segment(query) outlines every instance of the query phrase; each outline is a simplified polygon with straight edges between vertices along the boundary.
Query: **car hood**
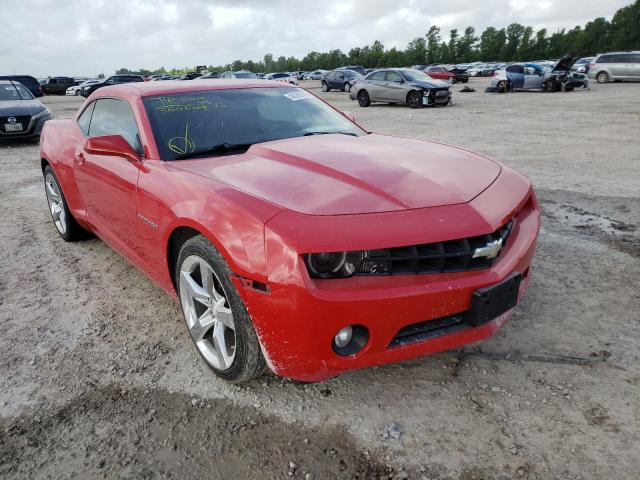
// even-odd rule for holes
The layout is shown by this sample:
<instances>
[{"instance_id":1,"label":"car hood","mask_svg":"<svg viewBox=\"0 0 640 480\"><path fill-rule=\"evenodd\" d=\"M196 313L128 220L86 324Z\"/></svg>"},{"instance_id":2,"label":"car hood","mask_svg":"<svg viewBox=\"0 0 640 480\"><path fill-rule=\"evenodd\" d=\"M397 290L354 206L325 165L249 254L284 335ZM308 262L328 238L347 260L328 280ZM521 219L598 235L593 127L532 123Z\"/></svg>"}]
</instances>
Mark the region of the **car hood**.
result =
<instances>
[{"instance_id":1,"label":"car hood","mask_svg":"<svg viewBox=\"0 0 640 480\"><path fill-rule=\"evenodd\" d=\"M38 99L34 99L30 100L8 100L0 101L0 116L10 116L33 115L42 111L46 108L44 106Z\"/></svg>"},{"instance_id":2,"label":"car hood","mask_svg":"<svg viewBox=\"0 0 640 480\"><path fill-rule=\"evenodd\" d=\"M451 86L449 83L438 79L433 79L429 81L412 81L408 83L408 85L426 89L437 88L443 88Z\"/></svg>"},{"instance_id":3,"label":"car hood","mask_svg":"<svg viewBox=\"0 0 640 480\"><path fill-rule=\"evenodd\" d=\"M499 175L501 168L496 162L462 149L437 143L371 134L360 137L333 134L292 138L256 144L243 154L171 162L173 166L220 182L290 210L311 215L342 215L404 210L464 203L468 202L485 190Z\"/></svg>"},{"instance_id":4,"label":"car hood","mask_svg":"<svg viewBox=\"0 0 640 480\"><path fill-rule=\"evenodd\" d=\"M571 68L575 63L578 59L578 56L566 55L560 59L553 69L553 71L564 70L570 70Z\"/></svg>"}]
</instances>

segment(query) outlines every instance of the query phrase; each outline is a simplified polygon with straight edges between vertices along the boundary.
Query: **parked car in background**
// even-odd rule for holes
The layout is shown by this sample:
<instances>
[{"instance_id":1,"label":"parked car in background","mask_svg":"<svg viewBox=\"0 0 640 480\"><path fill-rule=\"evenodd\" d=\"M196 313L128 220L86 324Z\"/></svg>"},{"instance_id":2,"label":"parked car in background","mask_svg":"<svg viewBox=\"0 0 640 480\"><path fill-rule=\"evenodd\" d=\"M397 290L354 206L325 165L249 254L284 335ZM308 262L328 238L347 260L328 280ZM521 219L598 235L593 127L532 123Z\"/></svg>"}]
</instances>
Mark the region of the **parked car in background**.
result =
<instances>
[{"instance_id":1,"label":"parked car in background","mask_svg":"<svg viewBox=\"0 0 640 480\"><path fill-rule=\"evenodd\" d=\"M327 70L318 69L308 73L306 76L306 79L313 80L321 80L323 76L327 73Z\"/></svg>"},{"instance_id":2,"label":"parked car in background","mask_svg":"<svg viewBox=\"0 0 640 480\"><path fill-rule=\"evenodd\" d=\"M353 66L348 66L340 67L336 70L351 70L356 72L361 75L364 75L366 72L365 68L361 66L357 65Z\"/></svg>"},{"instance_id":3,"label":"parked car in background","mask_svg":"<svg viewBox=\"0 0 640 480\"><path fill-rule=\"evenodd\" d=\"M180 80L192 80L201 77L201 74L196 72L191 72L180 76Z\"/></svg>"},{"instance_id":4,"label":"parked car in background","mask_svg":"<svg viewBox=\"0 0 640 480\"><path fill-rule=\"evenodd\" d=\"M596 58L594 57L585 57L578 59L571 68L571 70L576 72L581 73L587 74L589 70L589 66L591 62Z\"/></svg>"},{"instance_id":5,"label":"parked car in background","mask_svg":"<svg viewBox=\"0 0 640 480\"><path fill-rule=\"evenodd\" d=\"M95 79L91 79L85 81L78 85L71 86L67 88L65 94L69 96L75 96L80 95L82 87L93 85L99 83L99 80Z\"/></svg>"},{"instance_id":6,"label":"parked car in background","mask_svg":"<svg viewBox=\"0 0 640 480\"><path fill-rule=\"evenodd\" d=\"M549 92L560 91L571 91L578 87L588 88L588 80L587 75L570 71L577 58L568 54L555 64L552 69L538 64L526 63L516 63L509 65L506 69L495 71L489 91L507 92L513 90L541 90Z\"/></svg>"},{"instance_id":7,"label":"parked car in background","mask_svg":"<svg viewBox=\"0 0 640 480\"><path fill-rule=\"evenodd\" d=\"M298 85L299 83L297 78L291 74L286 72L275 72L277 73L272 73L265 75L264 80L275 80L294 85Z\"/></svg>"},{"instance_id":8,"label":"parked car in background","mask_svg":"<svg viewBox=\"0 0 640 480\"><path fill-rule=\"evenodd\" d=\"M42 88L44 93L48 95L61 95L66 93L67 88L73 86L78 85L74 78L68 77L49 77L43 82L41 82Z\"/></svg>"},{"instance_id":9,"label":"parked car in background","mask_svg":"<svg viewBox=\"0 0 640 480\"><path fill-rule=\"evenodd\" d=\"M540 226L540 209L530 181L509 167L464 149L433 142L369 133L308 91L282 83L258 81L176 82L169 86L151 82L114 86L98 91L74 117L45 123L38 157L53 228L65 241L81 240L84 229L94 232L179 303L185 336L189 336L202 360L218 376L228 381L245 382L260 376L268 367L277 375L305 382L321 381L352 370L412 359L489 338L505 323L527 290ZM139 288L124 274L118 278L124 296ZM184 344L171 333L163 339L167 346ZM74 254L90 256L95 248L73 248ZM66 259L63 245L54 243L50 246ZM184 354L182 367L193 367L190 355ZM121 348L114 346L107 356L118 355ZM65 285L50 285L64 295ZM368 372L370 380L387 374Z\"/></svg>"},{"instance_id":10,"label":"parked car in background","mask_svg":"<svg viewBox=\"0 0 640 480\"><path fill-rule=\"evenodd\" d=\"M455 73L451 72L443 66L437 65L428 67L424 72L430 77L436 79L447 81L453 83L456 81L456 77Z\"/></svg>"},{"instance_id":11,"label":"parked car in background","mask_svg":"<svg viewBox=\"0 0 640 480\"><path fill-rule=\"evenodd\" d=\"M486 68L486 64L479 64L475 63L477 64L471 64L469 68L467 70L467 74L471 77L483 76L482 75L482 71L483 73Z\"/></svg>"},{"instance_id":12,"label":"parked car in background","mask_svg":"<svg viewBox=\"0 0 640 480\"><path fill-rule=\"evenodd\" d=\"M20 83L12 80L0 80L0 139L15 138L39 138L41 132L45 122L53 117L52 112L44 105L39 100L34 97L30 90Z\"/></svg>"},{"instance_id":13,"label":"parked car in background","mask_svg":"<svg viewBox=\"0 0 640 480\"><path fill-rule=\"evenodd\" d=\"M144 82L143 76L138 75L125 74L121 75L114 75L107 78L100 82L82 87L80 94L85 98L92 94L95 91L106 86L118 85L119 84L137 82Z\"/></svg>"},{"instance_id":14,"label":"parked car in background","mask_svg":"<svg viewBox=\"0 0 640 480\"><path fill-rule=\"evenodd\" d=\"M351 91L349 97L353 100L358 100L360 107L367 107L373 102L400 103L406 104L412 108L418 108L422 106L441 106L451 104L451 94L449 82L432 78L424 73L414 69L380 69L359 80Z\"/></svg>"},{"instance_id":15,"label":"parked car in background","mask_svg":"<svg viewBox=\"0 0 640 480\"><path fill-rule=\"evenodd\" d=\"M361 76L358 72L352 70L336 69L325 74L322 78L321 83L322 89L324 92L328 92L333 89L349 92L352 87Z\"/></svg>"},{"instance_id":16,"label":"parked car in background","mask_svg":"<svg viewBox=\"0 0 640 480\"><path fill-rule=\"evenodd\" d=\"M457 66L449 66L445 67L449 72L455 75L454 79L452 83L468 83L469 79L469 76L466 70Z\"/></svg>"},{"instance_id":17,"label":"parked car in background","mask_svg":"<svg viewBox=\"0 0 640 480\"><path fill-rule=\"evenodd\" d=\"M31 92L33 96L38 97L42 97L44 94L42 87L39 81L35 78L31 76L25 75L7 75L3 76L0 76L0 80L9 80L20 83L27 88Z\"/></svg>"},{"instance_id":18,"label":"parked car in background","mask_svg":"<svg viewBox=\"0 0 640 480\"><path fill-rule=\"evenodd\" d=\"M604 54L598 55L593 62L589 64L588 76L592 79L596 79L598 83L607 83L611 81L632 80L640 81L640 51L630 51L628 52L611 52Z\"/></svg>"},{"instance_id":19,"label":"parked car in background","mask_svg":"<svg viewBox=\"0 0 640 480\"><path fill-rule=\"evenodd\" d=\"M257 77L255 73L246 70L242 70L240 71L231 71L223 72L220 76L220 78L229 78L250 79L256 79Z\"/></svg>"},{"instance_id":20,"label":"parked car in background","mask_svg":"<svg viewBox=\"0 0 640 480\"><path fill-rule=\"evenodd\" d=\"M221 75L219 72L209 72L205 74L197 78L200 79L219 79Z\"/></svg>"}]
</instances>

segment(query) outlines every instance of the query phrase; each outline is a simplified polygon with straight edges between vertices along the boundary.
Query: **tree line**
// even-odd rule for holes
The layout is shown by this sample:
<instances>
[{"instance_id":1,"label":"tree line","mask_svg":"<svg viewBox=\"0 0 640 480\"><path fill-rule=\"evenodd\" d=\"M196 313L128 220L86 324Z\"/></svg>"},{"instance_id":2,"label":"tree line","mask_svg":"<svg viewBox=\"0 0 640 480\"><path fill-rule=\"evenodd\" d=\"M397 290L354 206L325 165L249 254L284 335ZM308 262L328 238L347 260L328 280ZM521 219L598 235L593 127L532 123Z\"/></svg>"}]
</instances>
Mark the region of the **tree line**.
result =
<instances>
[{"instance_id":1,"label":"tree line","mask_svg":"<svg viewBox=\"0 0 640 480\"><path fill-rule=\"evenodd\" d=\"M488 27L478 37L474 27L468 26L462 31L451 29L445 42L440 26L431 26L425 36L413 39L403 51L394 47L387 50L379 40L363 47L354 47L345 53L338 49L322 52L311 51L303 59L281 56L277 58L268 52L261 61L237 60L227 65L208 65L209 71L248 70L255 72L269 72L324 69L328 70L347 65L361 65L367 68L439 63L452 64L460 63L501 61L506 62L558 58L568 53L580 56L587 56L608 51L640 49L640 0L618 10L610 22L602 17L570 29L562 29L550 34L545 27L535 32L532 27L513 22L505 28ZM168 70L163 67L153 71L142 69L133 71L123 68L115 73L138 73L143 75L160 74L178 74L192 71L193 67Z\"/></svg>"}]
</instances>

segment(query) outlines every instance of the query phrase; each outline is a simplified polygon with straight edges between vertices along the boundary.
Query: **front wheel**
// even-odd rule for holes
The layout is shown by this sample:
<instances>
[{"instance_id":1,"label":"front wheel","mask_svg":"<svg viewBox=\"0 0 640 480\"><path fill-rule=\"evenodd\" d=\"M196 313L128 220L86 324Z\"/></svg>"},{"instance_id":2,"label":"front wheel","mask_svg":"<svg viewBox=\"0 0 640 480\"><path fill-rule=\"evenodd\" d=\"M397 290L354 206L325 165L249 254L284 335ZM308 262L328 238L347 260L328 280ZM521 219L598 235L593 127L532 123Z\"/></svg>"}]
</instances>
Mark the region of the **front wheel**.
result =
<instances>
[{"instance_id":1,"label":"front wheel","mask_svg":"<svg viewBox=\"0 0 640 480\"><path fill-rule=\"evenodd\" d=\"M49 209L56 228L60 236L67 241L75 241L81 239L85 230L76 222L69 209L64 194L56 176L51 166L47 165L44 170L45 191Z\"/></svg>"},{"instance_id":2,"label":"front wheel","mask_svg":"<svg viewBox=\"0 0 640 480\"><path fill-rule=\"evenodd\" d=\"M596 75L596 79L598 83L608 83L610 80L608 73L604 72L601 72Z\"/></svg>"},{"instance_id":3,"label":"front wheel","mask_svg":"<svg viewBox=\"0 0 640 480\"><path fill-rule=\"evenodd\" d=\"M414 90L414 91L409 92L407 96L407 103L410 108L415 109L420 107L421 105L421 96L420 92Z\"/></svg>"},{"instance_id":4,"label":"front wheel","mask_svg":"<svg viewBox=\"0 0 640 480\"><path fill-rule=\"evenodd\" d=\"M185 242L179 253L176 271L176 283L183 312L187 327L199 353L205 362L217 376L232 382L245 382L258 377L266 370L266 364L251 319L237 291L230 280L231 271L223 257L205 237L198 235Z\"/></svg>"},{"instance_id":5,"label":"front wheel","mask_svg":"<svg viewBox=\"0 0 640 480\"><path fill-rule=\"evenodd\" d=\"M325 92L329 92L331 90L326 82L323 81L322 84L322 91Z\"/></svg>"},{"instance_id":6,"label":"front wheel","mask_svg":"<svg viewBox=\"0 0 640 480\"><path fill-rule=\"evenodd\" d=\"M358 102L361 107L366 107L370 106L370 98L367 91L365 90L361 90L358 94L357 99L358 97Z\"/></svg>"}]
</instances>

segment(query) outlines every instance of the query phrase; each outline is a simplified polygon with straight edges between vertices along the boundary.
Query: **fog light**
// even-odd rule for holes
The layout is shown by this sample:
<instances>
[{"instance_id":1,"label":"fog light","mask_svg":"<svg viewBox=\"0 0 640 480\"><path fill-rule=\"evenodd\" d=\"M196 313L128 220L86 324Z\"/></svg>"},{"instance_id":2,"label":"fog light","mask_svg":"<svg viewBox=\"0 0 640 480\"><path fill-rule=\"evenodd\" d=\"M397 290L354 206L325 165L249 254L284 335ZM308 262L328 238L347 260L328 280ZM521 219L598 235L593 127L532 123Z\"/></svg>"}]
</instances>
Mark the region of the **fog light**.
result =
<instances>
[{"instance_id":1,"label":"fog light","mask_svg":"<svg viewBox=\"0 0 640 480\"><path fill-rule=\"evenodd\" d=\"M354 355L361 351L367 343L369 335L368 329L362 325L354 324L343 328L337 332L333 339L332 344L333 351L340 356L345 356Z\"/></svg>"},{"instance_id":2,"label":"fog light","mask_svg":"<svg viewBox=\"0 0 640 480\"><path fill-rule=\"evenodd\" d=\"M353 334L353 330L351 326L347 326L339 331L334 338L335 346L339 348L343 348L349 344L352 338Z\"/></svg>"}]
</instances>

